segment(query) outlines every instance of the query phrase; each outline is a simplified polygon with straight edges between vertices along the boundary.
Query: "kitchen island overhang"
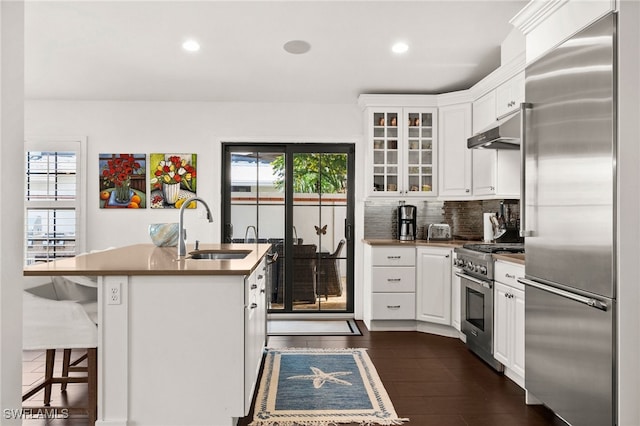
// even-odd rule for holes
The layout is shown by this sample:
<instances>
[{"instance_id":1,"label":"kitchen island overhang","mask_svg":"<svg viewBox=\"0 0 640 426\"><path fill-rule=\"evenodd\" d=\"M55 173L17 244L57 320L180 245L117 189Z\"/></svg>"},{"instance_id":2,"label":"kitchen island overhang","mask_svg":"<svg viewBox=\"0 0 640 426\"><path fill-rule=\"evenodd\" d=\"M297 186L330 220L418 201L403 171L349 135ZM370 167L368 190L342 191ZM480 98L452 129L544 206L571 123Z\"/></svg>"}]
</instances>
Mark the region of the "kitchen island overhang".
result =
<instances>
[{"instance_id":1,"label":"kitchen island overhang","mask_svg":"<svg viewBox=\"0 0 640 426\"><path fill-rule=\"evenodd\" d=\"M59 259L52 262L35 264L24 268L23 272L24 276L54 276L58 275L99 276L122 275L249 275L259 264L269 251L271 244L200 244L199 250L242 251L251 251L244 259L213 260L209 259L192 259L188 256L178 257L176 247L157 247L152 244L137 244L118 248L109 249L68 258Z\"/></svg>"},{"instance_id":2,"label":"kitchen island overhang","mask_svg":"<svg viewBox=\"0 0 640 426\"><path fill-rule=\"evenodd\" d=\"M24 274L30 276L77 275L93 275L98 277L98 425L122 426L129 425L233 425L249 411L266 341L266 260L271 244L201 244L199 250L252 250L244 259L216 260L177 259L175 247L160 248L149 244L139 244L80 256L25 268ZM120 290L120 300L115 305L109 294L114 287Z\"/></svg>"}]
</instances>

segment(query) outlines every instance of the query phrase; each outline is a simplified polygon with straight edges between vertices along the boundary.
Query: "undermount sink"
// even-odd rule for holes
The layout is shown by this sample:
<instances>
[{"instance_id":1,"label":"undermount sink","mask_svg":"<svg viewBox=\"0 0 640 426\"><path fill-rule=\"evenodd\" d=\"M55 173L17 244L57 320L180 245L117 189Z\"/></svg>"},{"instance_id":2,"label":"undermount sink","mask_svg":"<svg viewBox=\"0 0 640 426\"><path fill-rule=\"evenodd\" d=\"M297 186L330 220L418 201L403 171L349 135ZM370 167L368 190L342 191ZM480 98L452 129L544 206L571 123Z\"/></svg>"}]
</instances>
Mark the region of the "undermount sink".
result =
<instances>
[{"instance_id":1,"label":"undermount sink","mask_svg":"<svg viewBox=\"0 0 640 426\"><path fill-rule=\"evenodd\" d=\"M200 250L198 251L190 252L190 259L201 260L203 259L208 260L231 260L244 259L252 251L242 250Z\"/></svg>"}]
</instances>

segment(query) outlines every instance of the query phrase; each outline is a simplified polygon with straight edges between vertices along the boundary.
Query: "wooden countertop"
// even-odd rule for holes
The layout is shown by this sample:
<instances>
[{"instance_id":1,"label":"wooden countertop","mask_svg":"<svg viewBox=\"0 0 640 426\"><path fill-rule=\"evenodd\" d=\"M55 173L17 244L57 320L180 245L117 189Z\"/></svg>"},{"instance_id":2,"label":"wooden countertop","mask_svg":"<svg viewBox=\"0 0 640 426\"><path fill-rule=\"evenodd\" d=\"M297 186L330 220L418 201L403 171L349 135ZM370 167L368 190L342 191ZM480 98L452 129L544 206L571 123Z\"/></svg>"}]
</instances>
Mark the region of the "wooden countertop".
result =
<instances>
[{"instance_id":1,"label":"wooden countertop","mask_svg":"<svg viewBox=\"0 0 640 426\"><path fill-rule=\"evenodd\" d=\"M468 243L476 243L480 241L462 240L431 241L422 240L404 241L393 239L363 239L363 242L372 246L407 246L411 247L424 246L429 246L453 248L460 247Z\"/></svg>"},{"instance_id":2,"label":"wooden countertop","mask_svg":"<svg viewBox=\"0 0 640 426\"><path fill-rule=\"evenodd\" d=\"M42 263L25 267L23 274L29 276L79 275L88 276L115 275L249 275L259 264L270 248L272 244L200 244L199 250L252 250L244 259L226 260L198 260L186 258L178 259L176 247L157 247L152 244L137 244L59 260L47 263ZM194 250L193 245L187 245L187 253Z\"/></svg>"},{"instance_id":3,"label":"wooden countertop","mask_svg":"<svg viewBox=\"0 0 640 426\"><path fill-rule=\"evenodd\" d=\"M472 243L480 243L480 241L464 240L432 241L421 240L407 241L402 241L394 239L363 239L363 242L372 246L405 246L409 247L430 246L452 248L461 247L465 244ZM494 260L499 260L525 265L525 253L506 253L504 254L492 254Z\"/></svg>"}]
</instances>

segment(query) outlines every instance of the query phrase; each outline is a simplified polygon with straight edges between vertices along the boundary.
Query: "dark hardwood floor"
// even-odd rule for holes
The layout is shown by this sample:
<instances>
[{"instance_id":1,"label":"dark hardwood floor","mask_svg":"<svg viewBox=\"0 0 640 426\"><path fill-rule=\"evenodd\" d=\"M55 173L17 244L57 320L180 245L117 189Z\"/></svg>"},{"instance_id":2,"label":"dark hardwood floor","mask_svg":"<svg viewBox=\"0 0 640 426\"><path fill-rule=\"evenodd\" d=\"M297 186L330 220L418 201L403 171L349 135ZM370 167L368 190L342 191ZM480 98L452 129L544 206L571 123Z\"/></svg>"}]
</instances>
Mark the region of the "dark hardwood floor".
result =
<instances>
[{"instance_id":1,"label":"dark hardwood floor","mask_svg":"<svg viewBox=\"0 0 640 426\"><path fill-rule=\"evenodd\" d=\"M362 322L358 322L363 336L275 336L268 339L268 347L279 347L366 348L390 397L398 416L410 418L409 426L567 426L543 406L527 406L524 402L524 391L506 377L495 372L469 351L460 340L415 332L369 332ZM85 417L67 419L43 420L24 420L23 426L84 426L88 424ZM40 357L35 354L27 354L23 363L25 380L31 382L41 375ZM86 397L86 385L73 385L62 397L58 389L54 388L53 397L81 401ZM252 421L253 411L245 418L239 420L238 426L246 426Z\"/></svg>"},{"instance_id":2,"label":"dark hardwood floor","mask_svg":"<svg viewBox=\"0 0 640 426\"><path fill-rule=\"evenodd\" d=\"M409 418L407 425L424 426L567 426L544 406L526 406L524 391L509 379L495 372L466 348L460 340L415 332L369 332L362 322L358 322L363 336L275 336L268 339L268 347L320 347L324 348L339 347L366 348L399 416ZM238 426L246 426L252 421L253 411L247 416L239 421Z\"/></svg>"}]
</instances>

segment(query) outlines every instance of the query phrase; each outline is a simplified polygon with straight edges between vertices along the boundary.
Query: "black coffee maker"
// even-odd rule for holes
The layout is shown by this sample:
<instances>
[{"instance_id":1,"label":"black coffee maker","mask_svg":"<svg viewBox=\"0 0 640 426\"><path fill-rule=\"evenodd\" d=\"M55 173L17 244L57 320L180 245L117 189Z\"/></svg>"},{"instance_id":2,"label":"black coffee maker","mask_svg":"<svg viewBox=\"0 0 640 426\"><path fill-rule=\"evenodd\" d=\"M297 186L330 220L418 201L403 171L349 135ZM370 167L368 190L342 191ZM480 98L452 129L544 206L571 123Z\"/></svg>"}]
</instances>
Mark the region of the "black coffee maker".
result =
<instances>
[{"instance_id":1,"label":"black coffee maker","mask_svg":"<svg viewBox=\"0 0 640 426\"><path fill-rule=\"evenodd\" d=\"M397 207L397 212L398 240L407 241L415 240L417 231L416 222L417 209L416 206L403 204Z\"/></svg>"}]
</instances>

